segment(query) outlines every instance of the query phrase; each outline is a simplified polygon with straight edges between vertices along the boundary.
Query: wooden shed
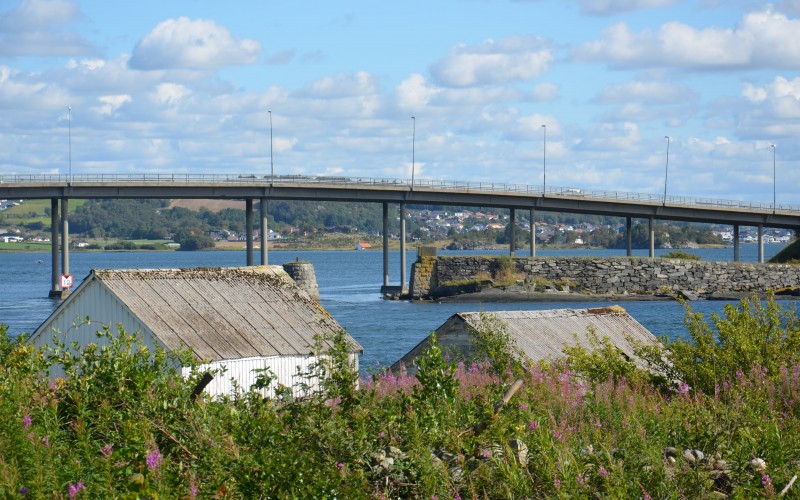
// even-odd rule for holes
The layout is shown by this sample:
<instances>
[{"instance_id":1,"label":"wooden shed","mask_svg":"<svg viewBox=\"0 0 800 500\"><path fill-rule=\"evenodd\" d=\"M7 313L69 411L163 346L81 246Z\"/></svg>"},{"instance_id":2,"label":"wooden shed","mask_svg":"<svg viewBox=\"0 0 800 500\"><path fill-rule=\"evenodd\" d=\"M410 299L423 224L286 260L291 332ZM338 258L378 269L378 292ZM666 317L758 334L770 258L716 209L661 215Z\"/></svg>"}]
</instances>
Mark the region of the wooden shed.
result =
<instances>
[{"instance_id":1,"label":"wooden shed","mask_svg":"<svg viewBox=\"0 0 800 500\"><path fill-rule=\"evenodd\" d=\"M524 357L530 361L553 360L563 356L564 346L579 344L588 349L592 347L586 335L588 329L593 329L599 339L606 337L628 357L643 366L635 354L629 338L647 345L660 344L657 338L619 306L579 309L559 309L532 311L466 312L453 315L434 332L440 345L446 351L456 351L468 357L472 349L472 332L480 328L482 323L487 316L499 321ZM431 337L427 337L392 366L393 372L404 366L409 373L417 371L414 361L429 345Z\"/></svg>"},{"instance_id":2,"label":"wooden shed","mask_svg":"<svg viewBox=\"0 0 800 500\"><path fill-rule=\"evenodd\" d=\"M67 343L77 341L79 346L97 341L98 324L121 325L129 332L138 332L148 347L162 346L167 351L188 347L209 368L226 367L227 373L216 377L205 389L211 395L227 394L232 391L231 377L245 390L254 383L257 374L252 370L269 368L277 377L272 388L278 383L293 387L297 370L306 371L316 359L312 351L316 335L326 335L341 330L341 326L278 266L254 267L123 270L93 270L74 292L52 313L32 335L31 342L40 346L48 344L56 333ZM357 370L362 347L348 335L347 339L352 346L351 360Z\"/></svg>"}]
</instances>

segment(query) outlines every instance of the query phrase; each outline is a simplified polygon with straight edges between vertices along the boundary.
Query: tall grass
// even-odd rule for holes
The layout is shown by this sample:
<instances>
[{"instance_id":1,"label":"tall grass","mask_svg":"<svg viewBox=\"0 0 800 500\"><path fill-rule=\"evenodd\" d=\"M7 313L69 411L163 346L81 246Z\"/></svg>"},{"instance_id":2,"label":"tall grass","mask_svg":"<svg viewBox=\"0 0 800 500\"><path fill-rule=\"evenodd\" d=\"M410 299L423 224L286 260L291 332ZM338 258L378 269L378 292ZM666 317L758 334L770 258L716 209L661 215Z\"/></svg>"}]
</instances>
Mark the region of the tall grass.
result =
<instances>
[{"instance_id":1,"label":"tall grass","mask_svg":"<svg viewBox=\"0 0 800 500\"><path fill-rule=\"evenodd\" d=\"M244 387L226 399L190 398L198 374L184 381L178 367L192 364L190 356L148 350L134 334L106 328L100 331L97 344L84 347L62 345L42 351L0 329L0 496L13 498L481 498L703 498L711 495L744 498L777 496L800 470L800 368L794 343L795 313L751 298L707 324L690 312L687 320L698 342L667 346L650 358L672 371L659 377L621 367L615 360L599 370L591 367L614 354L592 359L590 352L571 349L562 361L518 369L503 331L495 339L484 329L481 341L495 362L449 359L434 342L418 363L419 375L379 372L360 382L348 362L342 336L335 337L328 356L297 382L321 377L320 390L303 399L265 397ZM525 384L496 414L495 404L518 375ZM700 354L699 363L716 363L713 371L692 370L680 363ZM64 376L52 380L48 372L57 364L64 367ZM716 341L714 349L700 342L708 331ZM730 348L741 354L723 356Z\"/></svg>"}]
</instances>

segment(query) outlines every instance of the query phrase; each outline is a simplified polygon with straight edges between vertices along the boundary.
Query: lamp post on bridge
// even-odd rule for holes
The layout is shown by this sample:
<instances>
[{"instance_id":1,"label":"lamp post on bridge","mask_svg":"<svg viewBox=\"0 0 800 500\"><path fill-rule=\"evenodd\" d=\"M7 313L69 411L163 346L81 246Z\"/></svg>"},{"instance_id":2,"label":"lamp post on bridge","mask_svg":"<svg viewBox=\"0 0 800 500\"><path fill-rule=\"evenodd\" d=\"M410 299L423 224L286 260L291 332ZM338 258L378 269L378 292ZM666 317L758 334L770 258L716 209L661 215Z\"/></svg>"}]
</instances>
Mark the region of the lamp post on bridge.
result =
<instances>
[{"instance_id":1,"label":"lamp post on bridge","mask_svg":"<svg viewBox=\"0 0 800 500\"><path fill-rule=\"evenodd\" d=\"M274 171L273 148L273 130L272 117L271 110L268 110L270 125L270 152L271 174L271 178L270 187L272 187L274 182Z\"/></svg>"},{"instance_id":2,"label":"lamp post on bridge","mask_svg":"<svg viewBox=\"0 0 800 500\"><path fill-rule=\"evenodd\" d=\"M546 133L547 127L546 129L546 124L542 124L541 126L543 130L543 196L547 195L546 194Z\"/></svg>"},{"instance_id":3,"label":"lamp post on bridge","mask_svg":"<svg viewBox=\"0 0 800 500\"><path fill-rule=\"evenodd\" d=\"M666 161L665 172L665 183L664 194L663 205L666 205L667 193L668 168L669 160L669 148L671 137L669 136L664 136L667 141Z\"/></svg>"},{"instance_id":4,"label":"lamp post on bridge","mask_svg":"<svg viewBox=\"0 0 800 500\"><path fill-rule=\"evenodd\" d=\"M71 152L71 105L68 109L68 150L69 180L70 184L72 181L72 175Z\"/></svg>"},{"instance_id":5,"label":"lamp post on bridge","mask_svg":"<svg viewBox=\"0 0 800 500\"><path fill-rule=\"evenodd\" d=\"M773 214L777 213L776 212L776 145L771 143L771 147L773 151Z\"/></svg>"},{"instance_id":6,"label":"lamp post on bridge","mask_svg":"<svg viewBox=\"0 0 800 500\"><path fill-rule=\"evenodd\" d=\"M412 116L412 167L411 188L412 192L414 187L415 171L415 118L416 117Z\"/></svg>"}]
</instances>

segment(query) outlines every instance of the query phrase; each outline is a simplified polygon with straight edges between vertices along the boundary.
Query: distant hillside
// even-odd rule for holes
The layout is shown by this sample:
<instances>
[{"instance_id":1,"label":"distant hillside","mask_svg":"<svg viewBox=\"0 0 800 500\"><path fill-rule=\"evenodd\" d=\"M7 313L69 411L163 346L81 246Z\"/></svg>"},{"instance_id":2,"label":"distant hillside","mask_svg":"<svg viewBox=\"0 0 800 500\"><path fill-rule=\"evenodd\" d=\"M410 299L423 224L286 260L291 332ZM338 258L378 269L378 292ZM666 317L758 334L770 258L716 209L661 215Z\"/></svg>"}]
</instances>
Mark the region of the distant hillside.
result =
<instances>
[{"instance_id":1,"label":"distant hillside","mask_svg":"<svg viewBox=\"0 0 800 500\"><path fill-rule=\"evenodd\" d=\"M168 208L174 208L178 207L183 208L197 212L204 208L212 212L219 212L225 209L232 209L245 210L245 200L213 200L191 199L174 199L169 202Z\"/></svg>"},{"instance_id":2,"label":"distant hillside","mask_svg":"<svg viewBox=\"0 0 800 500\"><path fill-rule=\"evenodd\" d=\"M784 248L767 262L774 263L785 263L791 261L800 261L800 237Z\"/></svg>"}]
</instances>

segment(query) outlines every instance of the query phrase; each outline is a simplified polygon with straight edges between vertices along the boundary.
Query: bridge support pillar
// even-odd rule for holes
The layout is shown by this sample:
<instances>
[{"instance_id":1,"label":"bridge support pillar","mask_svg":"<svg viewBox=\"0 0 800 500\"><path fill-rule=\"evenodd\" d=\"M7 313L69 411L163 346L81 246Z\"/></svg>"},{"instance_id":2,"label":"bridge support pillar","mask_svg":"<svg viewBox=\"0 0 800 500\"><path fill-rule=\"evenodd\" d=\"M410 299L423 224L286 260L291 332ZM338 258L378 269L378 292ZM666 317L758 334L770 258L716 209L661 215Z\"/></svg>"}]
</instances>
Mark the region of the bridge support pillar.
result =
<instances>
[{"instance_id":1,"label":"bridge support pillar","mask_svg":"<svg viewBox=\"0 0 800 500\"><path fill-rule=\"evenodd\" d=\"M626 255L631 258L632 254L632 217L628 216L626 219L626 231L625 235L626 239Z\"/></svg>"},{"instance_id":2,"label":"bridge support pillar","mask_svg":"<svg viewBox=\"0 0 800 500\"><path fill-rule=\"evenodd\" d=\"M535 210L531 208L530 213L530 241L529 246L530 244L530 256L535 258L536 254L536 231L535 214Z\"/></svg>"},{"instance_id":3,"label":"bridge support pillar","mask_svg":"<svg viewBox=\"0 0 800 500\"><path fill-rule=\"evenodd\" d=\"M61 292L59 278L59 226L60 222L59 217L58 199L54 198L51 201L51 286L48 297L53 298L60 298Z\"/></svg>"},{"instance_id":4,"label":"bridge support pillar","mask_svg":"<svg viewBox=\"0 0 800 500\"><path fill-rule=\"evenodd\" d=\"M651 216L648 221L649 243L649 257L654 259L655 255L655 228L654 217Z\"/></svg>"},{"instance_id":5,"label":"bridge support pillar","mask_svg":"<svg viewBox=\"0 0 800 500\"><path fill-rule=\"evenodd\" d=\"M405 204L401 202L400 207L400 268L401 294L406 294L408 291L408 284L406 278L406 211Z\"/></svg>"},{"instance_id":6,"label":"bridge support pillar","mask_svg":"<svg viewBox=\"0 0 800 500\"><path fill-rule=\"evenodd\" d=\"M757 229L758 229L758 263L764 263L764 246L763 231L764 227L763 224L759 224Z\"/></svg>"},{"instance_id":7,"label":"bridge support pillar","mask_svg":"<svg viewBox=\"0 0 800 500\"><path fill-rule=\"evenodd\" d=\"M515 209L511 207L510 212L509 233L510 243L509 248L510 252L510 256L515 256L516 248L516 216Z\"/></svg>"},{"instance_id":8,"label":"bridge support pillar","mask_svg":"<svg viewBox=\"0 0 800 500\"><path fill-rule=\"evenodd\" d=\"M62 274L69 274L69 225L68 221L69 205L68 198L61 198L61 269ZM62 289L59 295L59 298L66 298L71 293L71 289Z\"/></svg>"},{"instance_id":9,"label":"bridge support pillar","mask_svg":"<svg viewBox=\"0 0 800 500\"><path fill-rule=\"evenodd\" d=\"M735 224L733 227L733 262L740 262L740 255L739 224Z\"/></svg>"},{"instance_id":10,"label":"bridge support pillar","mask_svg":"<svg viewBox=\"0 0 800 500\"><path fill-rule=\"evenodd\" d=\"M388 203L383 201L382 206L382 225L383 237L382 235L383 243L383 287L389 287L389 231L388 226L389 216Z\"/></svg>"},{"instance_id":11,"label":"bridge support pillar","mask_svg":"<svg viewBox=\"0 0 800 500\"><path fill-rule=\"evenodd\" d=\"M253 266L253 198L247 198L245 211L246 219L246 266Z\"/></svg>"},{"instance_id":12,"label":"bridge support pillar","mask_svg":"<svg viewBox=\"0 0 800 500\"><path fill-rule=\"evenodd\" d=\"M268 223L267 216L268 202L267 198L260 198L260 219L261 217L260 228L261 232L260 237L260 243L261 265L265 266L268 265Z\"/></svg>"}]
</instances>

